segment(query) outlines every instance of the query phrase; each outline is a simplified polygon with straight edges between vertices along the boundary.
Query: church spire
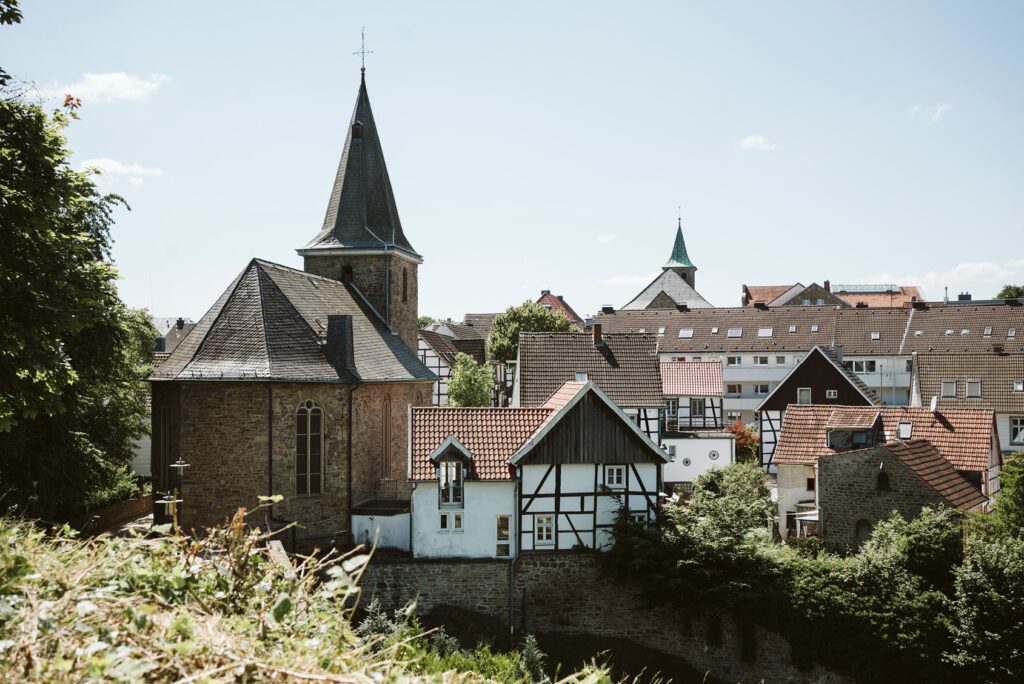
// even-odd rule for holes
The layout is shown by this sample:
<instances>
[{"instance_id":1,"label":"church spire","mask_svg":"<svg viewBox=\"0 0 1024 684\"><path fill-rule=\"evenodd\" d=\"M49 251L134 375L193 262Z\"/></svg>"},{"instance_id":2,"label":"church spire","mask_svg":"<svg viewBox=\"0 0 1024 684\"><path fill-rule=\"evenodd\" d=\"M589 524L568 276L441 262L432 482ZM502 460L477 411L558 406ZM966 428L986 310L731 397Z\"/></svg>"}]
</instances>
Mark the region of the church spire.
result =
<instances>
[{"instance_id":1,"label":"church spire","mask_svg":"<svg viewBox=\"0 0 1024 684\"><path fill-rule=\"evenodd\" d=\"M327 249L334 253L340 250L369 250L398 251L418 262L420 258L404 234L368 95L364 66L361 70L361 82L323 224L320 231L299 253L305 257ZM368 54L364 47L358 54Z\"/></svg>"},{"instance_id":2,"label":"church spire","mask_svg":"<svg viewBox=\"0 0 1024 684\"><path fill-rule=\"evenodd\" d=\"M675 268L696 268L689 259L681 227L681 216L678 220L677 232L671 256L669 260L663 267L664 269Z\"/></svg>"}]
</instances>

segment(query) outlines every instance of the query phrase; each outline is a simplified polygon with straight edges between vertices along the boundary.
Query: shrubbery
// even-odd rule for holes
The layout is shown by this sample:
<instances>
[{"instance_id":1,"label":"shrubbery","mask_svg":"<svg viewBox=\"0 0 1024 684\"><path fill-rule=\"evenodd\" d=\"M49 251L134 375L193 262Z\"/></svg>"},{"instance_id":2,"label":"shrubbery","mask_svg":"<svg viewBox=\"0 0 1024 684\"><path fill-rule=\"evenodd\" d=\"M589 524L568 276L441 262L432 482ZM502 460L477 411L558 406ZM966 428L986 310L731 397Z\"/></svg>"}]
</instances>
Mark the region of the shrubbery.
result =
<instances>
[{"instance_id":1,"label":"shrubbery","mask_svg":"<svg viewBox=\"0 0 1024 684\"><path fill-rule=\"evenodd\" d=\"M682 611L731 609L738 617L752 620L789 638L800 665L813 662L863 681L1018 681L1024 673L1024 542L991 521L966 521L962 512L945 508L927 509L909 523L896 514L877 525L872 537L857 554L844 557L828 553L813 541L785 548L771 542L765 532L772 505L761 472L746 463L700 476L688 506L666 506L657 525L645 529L623 521L616 528L617 544L605 557L608 571L643 587L652 603L670 602ZM1004 494L1016 497L1013 485Z\"/></svg>"}]
</instances>

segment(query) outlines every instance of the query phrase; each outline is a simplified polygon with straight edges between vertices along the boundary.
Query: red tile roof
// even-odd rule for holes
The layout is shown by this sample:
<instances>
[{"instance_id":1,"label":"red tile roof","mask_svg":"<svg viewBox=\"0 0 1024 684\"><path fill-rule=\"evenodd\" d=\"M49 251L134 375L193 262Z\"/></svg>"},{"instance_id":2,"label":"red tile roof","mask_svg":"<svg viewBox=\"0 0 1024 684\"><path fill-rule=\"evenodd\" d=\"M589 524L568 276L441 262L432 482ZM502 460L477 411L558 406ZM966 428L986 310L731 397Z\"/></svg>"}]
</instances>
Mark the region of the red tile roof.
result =
<instances>
[{"instance_id":1,"label":"red tile roof","mask_svg":"<svg viewBox=\"0 0 1024 684\"><path fill-rule=\"evenodd\" d=\"M553 311L560 311L574 324L582 329L585 325L584 321L560 295L554 295L548 290L543 290L536 303L551 309Z\"/></svg>"},{"instance_id":2,"label":"red tile roof","mask_svg":"<svg viewBox=\"0 0 1024 684\"><path fill-rule=\"evenodd\" d=\"M843 407L844 418L849 420L852 412L860 412L868 416L879 413L887 442L897 441L898 425L902 422L911 422L911 439L928 439L958 471L987 472L993 440L996 438L993 411L984 409L951 409L932 413L928 408L908 407L870 407ZM772 458L775 465L796 464L813 465L818 457L836 452L827 445L828 421L837 407L826 405L790 405L784 415L782 429Z\"/></svg>"},{"instance_id":3,"label":"red tile roof","mask_svg":"<svg viewBox=\"0 0 1024 684\"><path fill-rule=\"evenodd\" d=\"M860 407L840 407L833 410L826 422L826 428L837 428L868 429L875 425L879 416L879 410L869 411L860 410Z\"/></svg>"},{"instance_id":4,"label":"red tile roof","mask_svg":"<svg viewBox=\"0 0 1024 684\"><path fill-rule=\"evenodd\" d=\"M450 436L456 437L473 455L469 463L469 478L485 480L507 480L513 478L513 470L508 461L533 435L541 429L585 387L586 383L566 382L538 408L481 408L413 407L412 412L412 480L431 480L436 478L434 466L429 459L430 454Z\"/></svg>"},{"instance_id":5,"label":"red tile roof","mask_svg":"<svg viewBox=\"0 0 1024 684\"><path fill-rule=\"evenodd\" d=\"M661 362L660 367L663 394L667 397L678 397L682 396L705 397L722 396L723 392L722 367L720 361L673 361L675 362Z\"/></svg>"}]
</instances>

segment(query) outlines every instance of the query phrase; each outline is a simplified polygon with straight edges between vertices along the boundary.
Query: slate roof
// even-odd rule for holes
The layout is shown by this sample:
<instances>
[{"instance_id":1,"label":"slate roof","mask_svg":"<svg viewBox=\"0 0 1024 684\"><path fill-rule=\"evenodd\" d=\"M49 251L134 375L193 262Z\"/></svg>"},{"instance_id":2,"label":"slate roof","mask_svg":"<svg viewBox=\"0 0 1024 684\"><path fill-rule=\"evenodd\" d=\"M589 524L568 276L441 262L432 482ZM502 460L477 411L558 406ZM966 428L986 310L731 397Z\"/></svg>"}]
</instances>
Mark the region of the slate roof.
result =
<instances>
[{"instance_id":1,"label":"slate roof","mask_svg":"<svg viewBox=\"0 0 1024 684\"><path fill-rule=\"evenodd\" d=\"M589 379L602 389L617 406L630 408L662 406L663 402L661 379L655 336L647 334L605 334L601 344L595 346L592 333L521 333L519 340L519 358L517 369L520 405L535 406L540 404L565 382L576 380L576 372L586 372Z\"/></svg>"},{"instance_id":2,"label":"slate roof","mask_svg":"<svg viewBox=\"0 0 1024 684\"><path fill-rule=\"evenodd\" d=\"M485 341L481 339L457 339L429 330L419 330L418 335L437 355L443 359L449 367L454 367L458 353L466 353L479 363L485 363Z\"/></svg>"},{"instance_id":3,"label":"slate roof","mask_svg":"<svg viewBox=\"0 0 1024 684\"><path fill-rule=\"evenodd\" d=\"M663 291L676 305L685 304L691 309L708 308L713 306L692 288L675 270L665 269L631 301L621 308L625 310L645 310Z\"/></svg>"},{"instance_id":4,"label":"slate roof","mask_svg":"<svg viewBox=\"0 0 1024 684\"><path fill-rule=\"evenodd\" d=\"M903 463L948 502L952 506L966 510L970 510L987 502L985 495L959 473L931 442L925 439L914 439L909 441L892 443L879 447L826 455L825 458L840 458L854 454L874 452L883 463L889 455Z\"/></svg>"},{"instance_id":5,"label":"slate roof","mask_svg":"<svg viewBox=\"0 0 1024 684\"><path fill-rule=\"evenodd\" d=\"M989 408L1001 413L1018 412L1024 413L1024 391L1014 392L1014 382L1024 382L1024 354L970 354L955 353L951 354L922 354L917 357L917 381L919 400L922 405L929 405L932 397L937 397L939 408ZM981 398L967 398L967 380L981 380ZM956 381L956 398L942 398L941 383L945 381Z\"/></svg>"},{"instance_id":6,"label":"slate roof","mask_svg":"<svg viewBox=\"0 0 1024 684\"><path fill-rule=\"evenodd\" d=\"M939 304L921 310L913 308L863 309L822 306L786 306L760 310L752 307L706 308L682 312L672 309L623 310L599 314L595 320L609 333L650 331L665 327L665 336L659 336L659 348L667 353L807 351L814 346L842 346L844 356L924 353L990 353L997 349L1010 353L1024 353L1024 306L1006 305L946 306ZM743 329L739 338L727 338L728 327ZM772 328L772 336L758 338L758 328ZM679 337L680 329L693 331L692 336ZM811 325L818 325L818 333L811 332ZM873 339L873 332L879 332L878 340Z\"/></svg>"},{"instance_id":7,"label":"slate roof","mask_svg":"<svg viewBox=\"0 0 1024 684\"><path fill-rule=\"evenodd\" d=\"M300 254L327 249L382 249L382 239L390 246L416 259L420 259L403 232L377 129L368 97L364 75L361 82L323 224L319 233L301 250Z\"/></svg>"},{"instance_id":8,"label":"slate roof","mask_svg":"<svg viewBox=\"0 0 1024 684\"><path fill-rule=\"evenodd\" d=\"M585 387L585 383L568 382L560 387L538 407L530 408L493 407L485 408L419 407L412 408L411 465L411 480L436 480L434 466L429 459L430 454L449 437L453 436L473 454L468 463L470 478L485 480L508 480L514 478L514 470L508 460L540 430Z\"/></svg>"},{"instance_id":9,"label":"slate roof","mask_svg":"<svg viewBox=\"0 0 1024 684\"><path fill-rule=\"evenodd\" d=\"M543 290L536 303L549 308L553 311L560 311L574 324L582 329L584 328L585 324L583 320L564 299L561 295L553 295L550 290Z\"/></svg>"},{"instance_id":10,"label":"slate roof","mask_svg":"<svg viewBox=\"0 0 1024 684\"><path fill-rule=\"evenodd\" d=\"M660 366L663 394L667 397L720 397L723 393L722 367L720 361L674 361L672 362L661 362Z\"/></svg>"},{"instance_id":11,"label":"slate roof","mask_svg":"<svg viewBox=\"0 0 1024 684\"><path fill-rule=\"evenodd\" d=\"M852 413L856 412L871 416L879 413L887 443L895 440L900 421L912 423L910 439L928 439L957 470L983 472L987 470L993 441L998 439L995 431L993 411L983 409L952 409L932 413L928 408L912 407L844 407L844 419L849 420ZM836 452L827 445L828 421L837 407L826 405L790 405L784 415L782 427L773 455L773 463L780 465L796 464L813 465L817 457Z\"/></svg>"},{"instance_id":12,"label":"slate roof","mask_svg":"<svg viewBox=\"0 0 1024 684\"><path fill-rule=\"evenodd\" d=\"M255 258L221 295L192 331L151 375L151 380L214 380L375 381L433 381L435 377L378 315L354 286ZM325 353L329 315L351 315L354 367L336 369Z\"/></svg>"},{"instance_id":13,"label":"slate roof","mask_svg":"<svg viewBox=\"0 0 1024 684\"><path fill-rule=\"evenodd\" d=\"M189 334L196 324L192 322L185 322L180 329L176 324L171 326L162 336L164 340L164 352L169 353L173 351L185 338Z\"/></svg>"}]
</instances>

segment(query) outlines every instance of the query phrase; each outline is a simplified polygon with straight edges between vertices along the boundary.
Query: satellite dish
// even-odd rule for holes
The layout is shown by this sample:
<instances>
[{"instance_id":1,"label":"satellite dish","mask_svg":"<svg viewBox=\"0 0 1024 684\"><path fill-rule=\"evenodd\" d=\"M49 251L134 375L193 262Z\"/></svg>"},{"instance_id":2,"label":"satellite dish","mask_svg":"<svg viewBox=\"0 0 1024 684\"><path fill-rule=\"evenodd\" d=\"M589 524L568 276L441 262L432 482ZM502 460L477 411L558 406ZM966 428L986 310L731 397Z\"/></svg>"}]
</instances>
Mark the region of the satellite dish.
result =
<instances>
[{"instance_id":1,"label":"satellite dish","mask_svg":"<svg viewBox=\"0 0 1024 684\"><path fill-rule=\"evenodd\" d=\"M937 401L938 397L936 396L932 396L930 404L930 409L932 413L936 412L937 408Z\"/></svg>"}]
</instances>

